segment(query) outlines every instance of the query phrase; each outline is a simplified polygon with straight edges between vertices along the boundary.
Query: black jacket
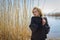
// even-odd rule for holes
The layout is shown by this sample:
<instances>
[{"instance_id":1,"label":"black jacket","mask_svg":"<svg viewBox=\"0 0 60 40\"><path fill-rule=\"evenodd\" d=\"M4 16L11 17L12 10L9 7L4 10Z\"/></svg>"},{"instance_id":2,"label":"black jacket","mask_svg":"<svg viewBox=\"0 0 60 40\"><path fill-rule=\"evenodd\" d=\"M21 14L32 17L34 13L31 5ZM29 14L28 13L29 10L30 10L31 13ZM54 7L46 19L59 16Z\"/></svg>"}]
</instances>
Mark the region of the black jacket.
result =
<instances>
[{"instance_id":1,"label":"black jacket","mask_svg":"<svg viewBox=\"0 0 60 40\"><path fill-rule=\"evenodd\" d=\"M31 24L29 26L32 32L32 34L31 38L35 39L36 40L43 38L46 38L50 28L47 21L47 18L43 18L46 20L46 23L43 27L42 22L42 18L40 17L32 17L31 20Z\"/></svg>"}]
</instances>

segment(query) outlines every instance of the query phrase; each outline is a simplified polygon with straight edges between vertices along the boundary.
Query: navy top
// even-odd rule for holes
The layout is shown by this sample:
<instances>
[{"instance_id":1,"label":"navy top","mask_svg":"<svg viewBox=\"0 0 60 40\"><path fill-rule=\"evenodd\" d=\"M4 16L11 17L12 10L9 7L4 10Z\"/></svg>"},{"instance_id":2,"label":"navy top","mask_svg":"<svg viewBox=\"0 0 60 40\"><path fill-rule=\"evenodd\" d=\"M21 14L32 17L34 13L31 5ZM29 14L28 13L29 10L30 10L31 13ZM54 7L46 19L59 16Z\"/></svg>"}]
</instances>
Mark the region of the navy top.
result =
<instances>
[{"instance_id":1,"label":"navy top","mask_svg":"<svg viewBox=\"0 0 60 40\"><path fill-rule=\"evenodd\" d=\"M42 38L46 38L46 33L47 35L49 31L49 27L46 16L44 19L46 20L46 23L43 27L42 22L42 18L40 17L32 17L31 20L31 22L29 26L32 32L32 38L37 39Z\"/></svg>"}]
</instances>

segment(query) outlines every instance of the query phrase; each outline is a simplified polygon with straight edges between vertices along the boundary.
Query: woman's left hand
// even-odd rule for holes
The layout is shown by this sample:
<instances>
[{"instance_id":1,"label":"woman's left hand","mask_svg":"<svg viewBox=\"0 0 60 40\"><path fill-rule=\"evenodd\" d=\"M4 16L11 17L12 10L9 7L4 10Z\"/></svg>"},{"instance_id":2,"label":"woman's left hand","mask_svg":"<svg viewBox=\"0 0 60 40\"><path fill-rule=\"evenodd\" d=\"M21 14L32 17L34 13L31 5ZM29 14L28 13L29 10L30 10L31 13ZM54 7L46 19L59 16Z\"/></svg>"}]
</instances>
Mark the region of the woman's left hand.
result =
<instances>
[{"instance_id":1,"label":"woman's left hand","mask_svg":"<svg viewBox=\"0 0 60 40\"><path fill-rule=\"evenodd\" d=\"M45 25L46 24L46 20L44 19L42 19L42 25Z\"/></svg>"}]
</instances>

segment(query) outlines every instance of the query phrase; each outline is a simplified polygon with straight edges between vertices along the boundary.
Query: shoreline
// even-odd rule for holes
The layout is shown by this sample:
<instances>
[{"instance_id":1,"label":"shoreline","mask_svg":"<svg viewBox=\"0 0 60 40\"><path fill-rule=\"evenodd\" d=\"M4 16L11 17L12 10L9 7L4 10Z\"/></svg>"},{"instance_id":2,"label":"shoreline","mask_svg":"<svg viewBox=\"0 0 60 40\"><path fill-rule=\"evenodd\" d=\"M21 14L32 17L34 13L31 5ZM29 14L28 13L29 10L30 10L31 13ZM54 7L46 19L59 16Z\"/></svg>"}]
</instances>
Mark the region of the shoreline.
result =
<instances>
[{"instance_id":1,"label":"shoreline","mask_svg":"<svg viewBox=\"0 0 60 40\"><path fill-rule=\"evenodd\" d=\"M45 40L60 40L60 38L48 38Z\"/></svg>"}]
</instances>

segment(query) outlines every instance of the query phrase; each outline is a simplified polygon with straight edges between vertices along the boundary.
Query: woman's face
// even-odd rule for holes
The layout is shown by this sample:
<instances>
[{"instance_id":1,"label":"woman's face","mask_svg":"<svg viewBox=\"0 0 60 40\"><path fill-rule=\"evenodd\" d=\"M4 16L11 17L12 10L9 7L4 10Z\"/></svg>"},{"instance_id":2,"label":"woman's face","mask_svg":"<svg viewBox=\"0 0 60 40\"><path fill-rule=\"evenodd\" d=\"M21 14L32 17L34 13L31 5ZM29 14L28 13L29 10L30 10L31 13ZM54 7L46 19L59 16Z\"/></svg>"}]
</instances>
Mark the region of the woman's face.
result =
<instances>
[{"instance_id":1,"label":"woman's face","mask_svg":"<svg viewBox=\"0 0 60 40\"><path fill-rule=\"evenodd\" d=\"M38 11L36 10L38 9L34 9L33 11L33 15L36 16L40 16Z\"/></svg>"}]
</instances>

